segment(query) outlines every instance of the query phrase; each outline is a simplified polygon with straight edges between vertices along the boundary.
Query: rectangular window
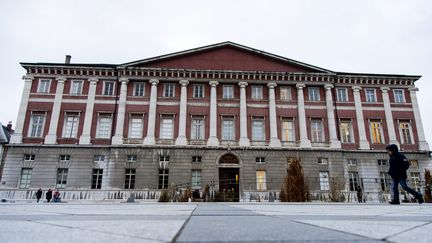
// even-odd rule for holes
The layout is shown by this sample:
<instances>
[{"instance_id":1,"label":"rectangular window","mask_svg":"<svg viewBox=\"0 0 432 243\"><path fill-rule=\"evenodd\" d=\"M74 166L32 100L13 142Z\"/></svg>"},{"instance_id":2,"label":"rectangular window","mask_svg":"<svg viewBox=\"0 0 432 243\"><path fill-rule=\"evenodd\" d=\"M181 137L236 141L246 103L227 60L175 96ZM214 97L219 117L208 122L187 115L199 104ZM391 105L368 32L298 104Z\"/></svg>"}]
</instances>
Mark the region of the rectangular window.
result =
<instances>
[{"instance_id":1,"label":"rectangular window","mask_svg":"<svg viewBox=\"0 0 432 243\"><path fill-rule=\"evenodd\" d=\"M192 177L191 182L192 188L201 188L201 170L192 170Z\"/></svg>"},{"instance_id":2,"label":"rectangular window","mask_svg":"<svg viewBox=\"0 0 432 243\"><path fill-rule=\"evenodd\" d=\"M266 171L261 170L257 170L259 171L256 171L256 176L257 190L261 191L266 190Z\"/></svg>"},{"instance_id":3,"label":"rectangular window","mask_svg":"<svg viewBox=\"0 0 432 243\"><path fill-rule=\"evenodd\" d=\"M311 132L312 142L324 142L324 137L323 124L321 119L312 119L311 122Z\"/></svg>"},{"instance_id":4,"label":"rectangular window","mask_svg":"<svg viewBox=\"0 0 432 243\"><path fill-rule=\"evenodd\" d=\"M319 88L317 87L308 87L309 101L319 101L320 99Z\"/></svg>"},{"instance_id":5,"label":"rectangular window","mask_svg":"<svg viewBox=\"0 0 432 243\"><path fill-rule=\"evenodd\" d=\"M388 174L389 173L381 172L380 175L380 181L381 189L384 193L385 192L389 191L391 183L391 180Z\"/></svg>"},{"instance_id":6,"label":"rectangular window","mask_svg":"<svg viewBox=\"0 0 432 243\"><path fill-rule=\"evenodd\" d=\"M93 169L92 174L92 182L91 189L101 189L103 173L103 169Z\"/></svg>"},{"instance_id":7,"label":"rectangular window","mask_svg":"<svg viewBox=\"0 0 432 243\"><path fill-rule=\"evenodd\" d=\"M202 162L202 157L200 156L192 156L192 162Z\"/></svg>"},{"instance_id":8,"label":"rectangular window","mask_svg":"<svg viewBox=\"0 0 432 243\"><path fill-rule=\"evenodd\" d=\"M94 155L94 163L101 163L105 161L105 156L103 155Z\"/></svg>"},{"instance_id":9,"label":"rectangular window","mask_svg":"<svg viewBox=\"0 0 432 243\"><path fill-rule=\"evenodd\" d=\"M63 138L77 138L78 127L79 117L79 113L66 113L65 118L63 132Z\"/></svg>"},{"instance_id":10,"label":"rectangular window","mask_svg":"<svg viewBox=\"0 0 432 243\"><path fill-rule=\"evenodd\" d=\"M356 191L356 190L359 185L359 177L357 172L349 172L348 175L349 175L350 191Z\"/></svg>"},{"instance_id":11,"label":"rectangular window","mask_svg":"<svg viewBox=\"0 0 432 243\"><path fill-rule=\"evenodd\" d=\"M223 88L223 98L226 99L233 99L234 97L234 87L231 85L224 85Z\"/></svg>"},{"instance_id":12,"label":"rectangular window","mask_svg":"<svg viewBox=\"0 0 432 243\"><path fill-rule=\"evenodd\" d=\"M280 87L280 100L285 101L290 101L292 99L291 96L291 91L290 87Z\"/></svg>"},{"instance_id":13,"label":"rectangular window","mask_svg":"<svg viewBox=\"0 0 432 243\"><path fill-rule=\"evenodd\" d=\"M25 154L24 157L24 161L27 162L33 162L35 159L35 155L33 154Z\"/></svg>"},{"instance_id":14,"label":"rectangular window","mask_svg":"<svg viewBox=\"0 0 432 243\"><path fill-rule=\"evenodd\" d=\"M125 169L125 178L124 189L134 189L135 187L135 183L136 169Z\"/></svg>"},{"instance_id":15,"label":"rectangular window","mask_svg":"<svg viewBox=\"0 0 432 243\"><path fill-rule=\"evenodd\" d=\"M163 116L161 117L160 126L160 134L159 138L162 139L173 139L173 132L174 134L173 128L174 130L173 123L173 117L171 116Z\"/></svg>"},{"instance_id":16,"label":"rectangular window","mask_svg":"<svg viewBox=\"0 0 432 243\"><path fill-rule=\"evenodd\" d=\"M401 143L404 144L413 144L412 134L411 123L408 121L400 121L399 124L399 131L401 139Z\"/></svg>"},{"instance_id":17,"label":"rectangular window","mask_svg":"<svg viewBox=\"0 0 432 243\"><path fill-rule=\"evenodd\" d=\"M328 164L328 158L318 158L318 164L323 164L324 165Z\"/></svg>"},{"instance_id":18,"label":"rectangular window","mask_svg":"<svg viewBox=\"0 0 432 243\"><path fill-rule=\"evenodd\" d=\"M204 132L205 126L204 121L204 117L200 116L192 117L191 132L191 139L194 140L203 140L204 138Z\"/></svg>"},{"instance_id":19,"label":"rectangular window","mask_svg":"<svg viewBox=\"0 0 432 243\"><path fill-rule=\"evenodd\" d=\"M145 84L140 82L136 82L138 83L134 83L134 87L133 96L140 97L144 96L144 90Z\"/></svg>"},{"instance_id":20,"label":"rectangular window","mask_svg":"<svg viewBox=\"0 0 432 243\"><path fill-rule=\"evenodd\" d=\"M32 174L32 168L22 168L21 170L21 174L19 186L20 189L25 189L29 188L31 180Z\"/></svg>"},{"instance_id":21,"label":"rectangular window","mask_svg":"<svg viewBox=\"0 0 432 243\"><path fill-rule=\"evenodd\" d=\"M283 119L282 122L282 130L281 128L282 134L282 141L287 141L294 142L295 140L295 134L294 123L293 119Z\"/></svg>"},{"instance_id":22,"label":"rectangular window","mask_svg":"<svg viewBox=\"0 0 432 243\"><path fill-rule=\"evenodd\" d=\"M96 138L110 138L111 136L111 132L112 118L111 114L99 114L98 118L97 129Z\"/></svg>"},{"instance_id":23,"label":"rectangular window","mask_svg":"<svg viewBox=\"0 0 432 243\"><path fill-rule=\"evenodd\" d=\"M355 159L347 159L347 164L351 166L356 166L357 164L357 160Z\"/></svg>"},{"instance_id":24,"label":"rectangular window","mask_svg":"<svg viewBox=\"0 0 432 243\"><path fill-rule=\"evenodd\" d=\"M366 102L376 102L376 96L375 89L365 89L366 98Z\"/></svg>"},{"instance_id":25,"label":"rectangular window","mask_svg":"<svg viewBox=\"0 0 432 243\"><path fill-rule=\"evenodd\" d=\"M420 191L420 173L418 172L414 172L410 173L411 176L411 178L410 178L413 185L416 191Z\"/></svg>"},{"instance_id":26,"label":"rectangular window","mask_svg":"<svg viewBox=\"0 0 432 243\"><path fill-rule=\"evenodd\" d=\"M50 85L51 80L47 79L42 79L38 81L40 82L39 83L37 91L39 93L49 93Z\"/></svg>"},{"instance_id":27,"label":"rectangular window","mask_svg":"<svg viewBox=\"0 0 432 243\"><path fill-rule=\"evenodd\" d=\"M265 157L256 157L256 163L265 163Z\"/></svg>"},{"instance_id":28,"label":"rectangular window","mask_svg":"<svg viewBox=\"0 0 432 243\"><path fill-rule=\"evenodd\" d=\"M321 171L323 172L319 172L320 186L320 190L327 191L330 189L329 184L329 173L326 171Z\"/></svg>"},{"instance_id":29,"label":"rectangular window","mask_svg":"<svg viewBox=\"0 0 432 243\"><path fill-rule=\"evenodd\" d=\"M377 160L378 167L379 166L386 166L387 164L387 160L383 159L381 159Z\"/></svg>"},{"instance_id":30,"label":"rectangular window","mask_svg":"<svg viewBox=\"0 0 432 243\"><path fill-rule=\"evenodd\" d=\"M253 118L252 123L252 140L257 141L265 141L265 134L264 123L264 119L262 118Z\"/></svg>"},{"instance_id":31,"label":"rectangular window","mask_svg":"<svg viewBox=\"0 0 432 243\"><path fill-rule=\"evenodd\" d=\"M42 137L43 135L44 126L45 122L45 114L32 114L31 117L31 121L30 128L29 137Z\"/></svg>"},{"instance_id":32,"label":"rectangular window","mask_svg":"<svg viewBox=\"0 0 432 243\"><path fill-rule=\"evenodd\" d=\"M59 157L59 161L62 162L69 162L70 160L70 155L60 155Z\"/></svg>"},{"instance_id":33,"label":"rectangular window","mask_svg":"<svg viewBox=\"0 0 432 243\"><path fill-rule=\"evenodd\" d=\"M82 80L73 80L71 84L70 93L70 94L77 95L82 94L83 82Z\"/></svg>"},{"instance_id":34,"label":"rectangular window","mask_svg":"<svg viewBox=\"0 0 432 243\"><path fill-rule=\"evenodd\" d=\"M130 117L129 134L129 138L136 139L141 139L143 136L143 116L141 115L133 115Z\"/></svg>"},{"instance_id":35,"label":"rectangular window","mask_svg":"<svg viewBox=\"0 0 432 243\"><path fill-rule=\"evenodd\" d=\"M383 144L384 142L383 134L383 130L382 126L381 121L377 120L371 120L370 123L371 139L373 144Z\"/></svg>"},{"instance_id":36,"label":"rectangular window","mask_svg":"<svg viewBox=\"0 0 432 243\"><path fill-rule=\"evenodd\" d=\"M234 118L232 117L224 117L222 121L222 140L233 140L235 139L234 122Z\"/></svg>"},{"instance_id":37,"label":"rectangular window","mask_svg":"<svg viewBox=\"0 0 432 243\"><path fill-rule=\"evenodd\" d=\"M159 169L159 176L158 185L158 189L167 189L168 187L169 170L167 169Z\"/></svg>"},{"instance_id":38,"label":"rectangular window","mask_svg":"<svg viewBox=\"0 0 432 243\"><path fill-rule=\"evenodd\" d=\"M193 87L193 97L196 98L203 98L204 96L204 85L200 84L195 84Z\"/></svg>"},{"instance_id":39,"label":"rectangular window","mask_svg":"<svg viewBox=\"0 0 432 243\"><path fill-rule=\"evenodd\" d=\"M66 187L68 173L68 169L66 168L58 168L57 171L56 188L59 189L65 189Z\"/></svg>"},{"instance_id":40,"label":"rectangular window","mask_svg":"<svg viewBox=\"0 0 432 243\"><path fill-rule=\"evenodd\" d=\"M103 91L103 95L112 96L114 93L114 87L115 83L111 81L105 81L104 84Z\"/></svg>"},{"instance_id":41,"label":"rectangular window","mask_svg":"<svg viewBox=\"0 0 432 243\"><path fill-rule=\"evenodd\" d=\"M175 85L171 83L166 83L165 85L164 83L163 97L174 97L174 93Z\"/></svg>"},{"instance_id":42,"label":"rectangular window","mask_svg":"<svg viewBox=\"0 0 432 243\"><path fill-rule=\"evenodd\" d=\"M354 142L353 129L351 120L340 120L340 130L341 142L344 143L352 143Z\"/></svg>"},{"instance_id":43,"label":"rectangular window","mask_svg":"<svg viewBox=\"0 0 432 243\"><path fill-rule=\"evenodd\" d=\"M137 161L137 155L127 155L126 157L126 161L129 163L133 163Z\"/></svg>"},{"instance_id":44,"label":"rectangular window","mask_svg":"<svg viewBox=\"0 0 432 243\"><path fill-rule=\"evenodd\" d=\"M409 160L410 166L411 167L418 167L418 160Z\"/></svg>"},{"instance_id":45,"label":"rectangular window","mask_svg":"<svg viewBox=\"0 0 432 243\"><path fill-rule=\"evenodd\" d=\"M263 87L261 86L257 86L255 85L251 87L252 93L252 99L256 99L260 100L263 99Z\"/></svg>"},{"instance_id":46,"label":"rectangular window","mask_svg":"<svg viewBox=\"0 0 432 243\"><path fill-rule=\"evenodd\" d=\"M348 98L347 89L345 88L339 88L335 89L337 90L337 100L340 102L348 102Z\"/></svg>"},{"instance_id":47,"label":"rectangular window","mask_svg":"<svg viewBox=\"0 0 432 243\"><path fill-rule=\"evenodd\" d=\"M395 103L405 103L405 100L404 93L402 89L395 89L394 91L393 89L394 95Z\"/></svg>"}]
</instances>

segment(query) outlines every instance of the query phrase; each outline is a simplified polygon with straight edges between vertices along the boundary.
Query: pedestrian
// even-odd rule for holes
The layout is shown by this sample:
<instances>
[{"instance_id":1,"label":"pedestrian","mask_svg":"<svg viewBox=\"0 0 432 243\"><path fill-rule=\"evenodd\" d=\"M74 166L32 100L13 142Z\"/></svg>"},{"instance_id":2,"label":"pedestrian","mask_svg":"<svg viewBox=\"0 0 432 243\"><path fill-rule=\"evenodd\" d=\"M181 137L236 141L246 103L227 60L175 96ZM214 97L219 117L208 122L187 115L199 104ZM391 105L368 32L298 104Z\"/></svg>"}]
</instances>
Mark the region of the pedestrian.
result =
<instances>
[{"instance_id":1,"label":"pedestrian","mask_svg":"<svg viewBox=\"0 0 432 243\"><path fill-rule=\"evenodd\" d=\"M40 187L36 193L37 203L39 202L40 198L41 198L43 193L41 188Z\"/></svg>"},{"instance_id":2,"label":"pedestrian","mask_svg":"<svg viewBox=\"0 0 432 243\"><path fill-rule=\"evenodd\" d=\"M49 188L46 194L46 199L48 203L51 201L52 197L52 190L50 189Z\"/></svg>"},{"instance_id":3,"label":"pedestrian","mask_svg":"<svg viewBox=\"0 0 432 243\"><path fill-rule=\"evenodd\" d=\"M357 193L358 202L361 203L363 202L362 198L363 200L363 196L362 189L358 184L356 189Z\"/></svg>"},{"instance_id":4,"label":"pedestrian","mask_svg":"<svg viewBox=\"0 0 432 243\"><path fill-rule=\"evenodd\" d=\"M61 202L60 195L60 193L58 189L54 192L53 197L53 202Z\"/></svg>"},{"instance_id":5,"label":"pedestrian","mask_svg":"<svg viewBox=\"0 0 432 243\"><path fill-rule=\"evenodd\" d=\"M407 171L409 167L409 163L407 159L403 154L398 151L398 146L394 144L389 144L386 148L388 155L390 156L389 161L390 167L388 173L392 177L392 182L393 200L388 203L393 204L400 204L399 195L399 191L398 186L401 185L403 189L414 196L418 201L418 203L422 204L424 202L422 194L414 190L407 186L406 179L407 181L407 175L406 171Z\"/></svg>"}]
</instances>

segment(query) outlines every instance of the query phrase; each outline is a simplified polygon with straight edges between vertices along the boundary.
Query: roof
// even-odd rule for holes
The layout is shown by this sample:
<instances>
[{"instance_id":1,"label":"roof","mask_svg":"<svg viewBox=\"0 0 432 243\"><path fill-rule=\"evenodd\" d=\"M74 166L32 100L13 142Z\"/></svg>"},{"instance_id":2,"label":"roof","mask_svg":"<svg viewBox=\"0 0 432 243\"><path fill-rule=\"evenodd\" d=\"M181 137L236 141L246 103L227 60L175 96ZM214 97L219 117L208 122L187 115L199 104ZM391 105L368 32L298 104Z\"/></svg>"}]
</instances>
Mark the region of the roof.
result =
<instances>
[{"instance_id":1,"label":"roof","mask_svg":"<svg viewBox=\"0 0 432 243\"><path fill-rule=\"evenodd\" d=\"M2 125L0 122L0 144L4 144L9 143L10 139L10 133L7 127Z\"/></svg>"}]
</instances>

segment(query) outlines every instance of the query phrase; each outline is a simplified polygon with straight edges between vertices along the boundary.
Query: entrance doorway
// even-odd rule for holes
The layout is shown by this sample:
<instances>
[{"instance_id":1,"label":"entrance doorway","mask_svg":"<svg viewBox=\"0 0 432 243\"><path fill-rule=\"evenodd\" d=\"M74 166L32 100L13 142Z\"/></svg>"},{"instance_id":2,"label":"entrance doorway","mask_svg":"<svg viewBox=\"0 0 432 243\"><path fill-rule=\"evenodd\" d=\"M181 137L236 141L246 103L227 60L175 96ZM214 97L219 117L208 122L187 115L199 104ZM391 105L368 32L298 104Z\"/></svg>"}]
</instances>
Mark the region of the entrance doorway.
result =
<instances>
[{"instance_id":1,"label":"entrance doorway","mask_svg":"<svg viewBox=\"0 0 432 243\"><path fill-rule=\"evenodd\" d=\"M223 201L228 201L239 202L239 181L240 179L239 168L219 168L219 195Z\"/></svg>"}]
</instances>

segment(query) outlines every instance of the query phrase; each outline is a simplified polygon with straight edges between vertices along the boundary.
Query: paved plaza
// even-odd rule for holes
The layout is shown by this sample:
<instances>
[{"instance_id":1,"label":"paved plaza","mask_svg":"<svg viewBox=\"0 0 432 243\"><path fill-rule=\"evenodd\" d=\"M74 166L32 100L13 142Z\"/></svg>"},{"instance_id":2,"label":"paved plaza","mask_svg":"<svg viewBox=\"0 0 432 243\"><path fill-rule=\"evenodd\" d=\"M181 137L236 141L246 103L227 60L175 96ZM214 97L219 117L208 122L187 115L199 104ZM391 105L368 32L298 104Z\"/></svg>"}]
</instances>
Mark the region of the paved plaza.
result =
<instances>
[{"instance_id":1,"label":"paved plaza","mask_svg":"<svg viewBox=\"0 0 432 243\"><path fill-rule=\"evenodd\" d=\"M157 203L141 202L137 203L101 202L72 202L55 204L20 202L13 203L0 203L0 242L107 242L111 243L118 242L379 242L432 242L432 205L404 204L396 206L381 204L351 204L283 203L230 203L186 203L182 204L172 203Z\"/></svg>"}]
</instances>

